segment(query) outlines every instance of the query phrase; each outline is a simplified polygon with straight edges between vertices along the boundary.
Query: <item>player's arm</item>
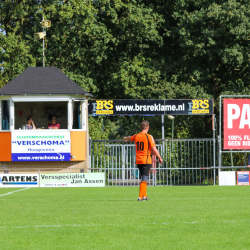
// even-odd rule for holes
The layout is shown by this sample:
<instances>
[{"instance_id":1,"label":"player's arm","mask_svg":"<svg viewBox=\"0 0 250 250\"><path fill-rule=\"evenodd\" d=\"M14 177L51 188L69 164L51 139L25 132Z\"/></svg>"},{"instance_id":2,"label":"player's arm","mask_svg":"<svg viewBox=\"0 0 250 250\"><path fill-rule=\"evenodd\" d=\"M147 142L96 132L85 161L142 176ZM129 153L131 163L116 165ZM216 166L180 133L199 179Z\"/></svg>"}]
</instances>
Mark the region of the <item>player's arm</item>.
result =
<instances>
[{"instance_id":1,"label":"player's arm","mask_svg":"<svg viewBox=\"0 0 250 250\"><path fill-rule=\"evenodd\" d=\"M124 137L124 141L127 142L132 142L131 139L131 137L129 135L128 137Z\"/></svg>"},{"instance_id":2,"label":"player's arm","mask_svg":"<svg viewBox=\"0 0 250 250\"><path fill-rule=\"evenodd\" d=\"M163 163L163 161L158 150L157 149L155 145L153 148L152 146L152 150L154 154L158 157L159 161L159 163Z\"/></svg>"},{"instance_id":3,"label":"player's arm","mask_svg":"<svg viewBox=\"0 0 250 250\"><path fill-rule=\"evenodd\" d=\"M159 163L163 163L163 161L158 150L157 150L154 139L152 135L151 135L147 138L149 139L149 143L151 147L151 151L153 151L153 152L158 158L159 159Z\"/></svg>"},{"instance_id":4,"label":"player's arm","mask_svg":"<svg viewBox=\"0 0 250 250\"><path fill-rule=\"evenodd\" d=\"M131 142L135 141L136 134L132 136L124 137L124 141L127 142Z\"/></svg>"}]
</instances>

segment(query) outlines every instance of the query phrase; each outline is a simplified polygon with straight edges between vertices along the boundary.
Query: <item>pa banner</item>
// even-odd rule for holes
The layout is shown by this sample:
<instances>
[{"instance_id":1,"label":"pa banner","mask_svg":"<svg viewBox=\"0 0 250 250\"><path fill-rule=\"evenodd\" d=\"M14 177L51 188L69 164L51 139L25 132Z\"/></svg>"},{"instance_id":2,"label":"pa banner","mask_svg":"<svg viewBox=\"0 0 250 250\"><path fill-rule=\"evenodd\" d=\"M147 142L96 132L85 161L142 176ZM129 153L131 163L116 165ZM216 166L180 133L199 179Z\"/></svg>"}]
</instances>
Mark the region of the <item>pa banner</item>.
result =
<instances>
[{"instance_id":1,"label":"pa banner","mask_svg":"<svg viewBox=\"0 0 250 250\"><path fill-rule=\"evenodd\" d=\"M107 115L141 115L145 116L156 115L209 115L213 114L213 99L198 99L196 100L88 100L88 114L92 116Z\"/></svg>"},{"instance_id":2,"label":"pa banner","mask_svg":"<svg viewBox=\"0 0 250 250\"><path fill-rule=\"evenodd\" d=\"M12 161L70 161L70 154L71 150L70 141L70 131L55 131L57 132L50 131L34 130L21 131L17 130L12 132Z\"/></svg>"},{"instance_id":3,"label":"pa banner","mask_svg":"<svg viewBox=\"0 0 250 250\"><path fill-rule=\"evenodd\" d=\"M224 149L250 149L250 99L224 99L223 101L224 121L223 125L224 129Z\"/></svg>"}]
</instances>

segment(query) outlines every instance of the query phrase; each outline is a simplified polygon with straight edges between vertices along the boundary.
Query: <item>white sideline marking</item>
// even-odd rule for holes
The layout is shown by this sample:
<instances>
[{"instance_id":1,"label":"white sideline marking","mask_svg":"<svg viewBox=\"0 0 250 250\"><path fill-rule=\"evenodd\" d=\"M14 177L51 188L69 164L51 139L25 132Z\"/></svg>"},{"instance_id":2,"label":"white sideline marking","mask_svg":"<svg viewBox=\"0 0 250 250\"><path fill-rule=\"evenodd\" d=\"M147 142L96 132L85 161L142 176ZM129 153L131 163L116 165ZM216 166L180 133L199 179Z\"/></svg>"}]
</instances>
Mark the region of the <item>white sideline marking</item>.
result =
<instances>
[{"instance_id":1,"label":"white sideline marking","mask_svg":"<svg viewBox=\"0 0 250 250\"><path fill-rule=\"evenodd\" d=\"M0 197L12 194L13 193L25 190L30 189L28 188L30 187L19 190L11 192L4 194L0 195Z\"/></svg>"},{"instance_id":2,"label":"white sideline marking","mask_svg":"<svg viewBox=\"0 0 250 250\"><path fill-rule=\"evenodd\" d=\"M118 226L121 224L114 225L116 224L112 224L106 223L108 224L84 224L86 225L78 224L74 224L56 225L36 225L28 226L30 225L18 226L0 226L0 230L2 229L6 229L5 230L9 228L14 229L34 228L52 228L71 227L86 227L109 226ZM246 222L250 222L250 220L237 221L233 220L231 221L218 221L215 223L222 223L226 224L233 223ZM150 223L145 223L145 225L169 225L178 224L178 221L177 223L167 223L165 222L161 223L154 222ZM190 222L179 222L181 224L204 224L207 222L201 222L194 221Z\"/></svg>"}]
</instances>

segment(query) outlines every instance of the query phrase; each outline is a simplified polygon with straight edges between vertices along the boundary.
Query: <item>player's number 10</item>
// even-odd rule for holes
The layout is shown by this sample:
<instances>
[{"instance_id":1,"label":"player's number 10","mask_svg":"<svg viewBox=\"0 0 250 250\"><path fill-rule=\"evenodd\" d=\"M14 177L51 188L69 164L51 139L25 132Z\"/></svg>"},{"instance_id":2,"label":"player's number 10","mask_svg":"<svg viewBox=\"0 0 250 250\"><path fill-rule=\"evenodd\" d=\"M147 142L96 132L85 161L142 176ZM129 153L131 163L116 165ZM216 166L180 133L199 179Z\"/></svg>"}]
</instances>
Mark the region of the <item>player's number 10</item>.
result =
<instances>
[{"instance_id":1,"label":"player's number 10","mask_svg":"<svg viewBox=\"0 0 250 250\"><path fill-rule=\"evenodd\" d=\"M137 151L140 151L138 150L143 151L144 149L144 142L138 142L140 141L136 142L137 146Z\"/></svg>"}]
</instances>

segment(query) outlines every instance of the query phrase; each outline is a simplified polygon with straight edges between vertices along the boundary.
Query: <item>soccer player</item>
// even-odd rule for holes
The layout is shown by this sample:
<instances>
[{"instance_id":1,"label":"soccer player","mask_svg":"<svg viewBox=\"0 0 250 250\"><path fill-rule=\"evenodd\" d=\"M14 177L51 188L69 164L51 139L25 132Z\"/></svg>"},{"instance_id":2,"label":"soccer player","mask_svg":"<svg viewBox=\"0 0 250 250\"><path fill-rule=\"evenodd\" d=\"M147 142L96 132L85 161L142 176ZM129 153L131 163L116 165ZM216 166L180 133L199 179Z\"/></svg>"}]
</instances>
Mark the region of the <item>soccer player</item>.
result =
<instances>
[{"instance_id":1,"label":"soccer player","mask_svg":"<svg viewBox=\"0 0 250 250\"><path fill-rule=\"evenodd\" d=\"M141 122L141 132L132 136L124 137L124 141L127 142L135 142L136 150L136 161L137 167L138 167L141 174L141 179L139 196L138 201L142 201L149 200L146 193L147 187L147 183L150 170L152 166L151 149L158 158L160 163L164 162L163 161L157 149L153 138L152 135L148 134L149 126L149 122L145 120Z\"/></svg>"}]
</instances>

